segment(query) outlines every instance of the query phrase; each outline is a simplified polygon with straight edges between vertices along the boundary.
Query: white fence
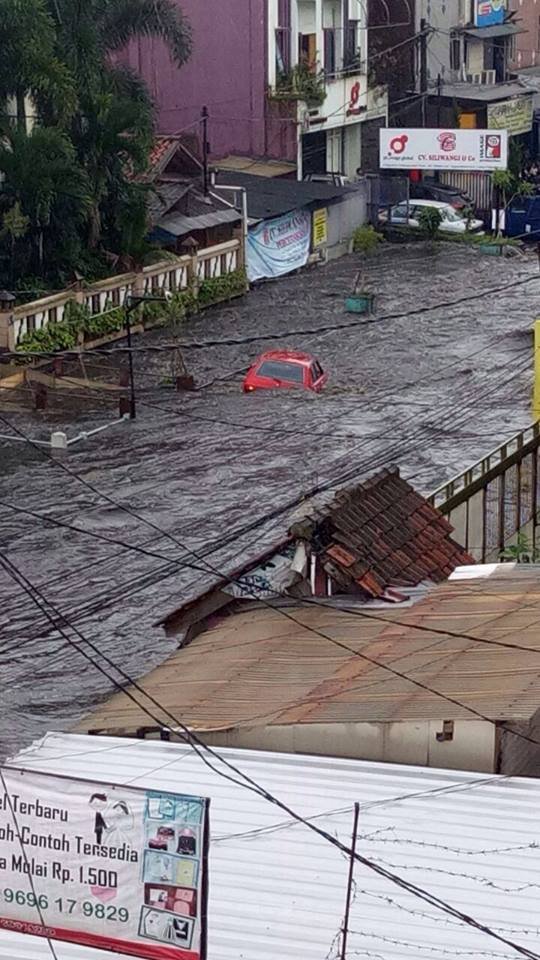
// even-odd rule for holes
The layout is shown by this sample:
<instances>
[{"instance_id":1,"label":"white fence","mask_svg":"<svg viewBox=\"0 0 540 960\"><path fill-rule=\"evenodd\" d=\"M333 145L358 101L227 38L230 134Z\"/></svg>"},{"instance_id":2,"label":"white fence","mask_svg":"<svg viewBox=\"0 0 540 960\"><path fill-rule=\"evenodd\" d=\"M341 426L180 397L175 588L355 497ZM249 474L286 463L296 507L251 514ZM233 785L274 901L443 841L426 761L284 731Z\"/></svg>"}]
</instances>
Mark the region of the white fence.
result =
<instances>
[{"instance_id":1,"label":"white fence","mask_svg":"<svg viewBox=\"0 0 540 960\"><path fill-rule=\"evenodd\" d=\"M187 289L192 283L233 273L243 265L242 240L235 239L200 251L193 255L169 259L145 268L140 272L127 273L84 287L80 284L54 295L15 308L8 314L0 314L0 348L15 350L24 335L62 321L67 304L74 301L86 306L92 316L98 315L109 309L123 305L127 296L133 293L142 294L152 294L162 290L170 292Z\"/></svg>"}]
</instances>

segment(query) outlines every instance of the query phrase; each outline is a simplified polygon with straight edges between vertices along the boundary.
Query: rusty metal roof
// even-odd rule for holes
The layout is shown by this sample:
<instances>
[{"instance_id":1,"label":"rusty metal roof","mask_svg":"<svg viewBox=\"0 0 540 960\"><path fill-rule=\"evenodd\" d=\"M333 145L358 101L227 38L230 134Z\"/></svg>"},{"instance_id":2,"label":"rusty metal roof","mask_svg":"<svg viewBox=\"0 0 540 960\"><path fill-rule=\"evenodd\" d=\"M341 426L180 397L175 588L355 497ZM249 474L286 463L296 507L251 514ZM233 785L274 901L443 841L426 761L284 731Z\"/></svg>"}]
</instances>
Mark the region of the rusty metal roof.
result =
<instances>
[{"instance_id":1,"label":"rusty metal roof","mask_svg":"<svg viewBox=\"0 0 540 960\"><path fill-rule=\"evenodd\" d=\"M318 631L404 673L448 697L454 698L495 720L531 718L540 703L540 570L524 566L497 565L487 577L480 566L478 579L452 580L435 588L424 600L409 608L364 611L344 612L321 605L299 605L282 611L261 605L225 618L144 678L141 685L176 717L199 731L275 725L441 719L473 719L472 713L333 644L313 631ZM130 732L153 725L146 714L122 694L117 694L79 727L86 731ZM444 635L444 630L532 648L529 652Z\"/></svg>"}]
</instances>

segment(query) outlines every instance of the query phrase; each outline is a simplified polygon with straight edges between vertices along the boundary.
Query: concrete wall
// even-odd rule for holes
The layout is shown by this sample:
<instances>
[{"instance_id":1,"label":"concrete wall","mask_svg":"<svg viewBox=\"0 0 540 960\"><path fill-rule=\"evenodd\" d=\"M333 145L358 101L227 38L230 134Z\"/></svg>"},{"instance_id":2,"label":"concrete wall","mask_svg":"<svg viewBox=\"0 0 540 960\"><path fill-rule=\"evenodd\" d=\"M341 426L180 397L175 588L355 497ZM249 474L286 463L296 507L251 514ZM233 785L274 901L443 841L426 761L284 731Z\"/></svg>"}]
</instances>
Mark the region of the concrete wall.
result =
<instances>
[{"instance_id":1,"label":"concrete wall","mask_svg":"<svg viewBox=\"0 0 540 960\"><path fill-rule=\"evenodd\" d=\"M540 747L521 737L513 736L511 732L505 732L501 730L499 751L500 757L500 773L507 775L514 775L540 777ZM540 708L529 722L513 722L508 726L533 740L540 741Z\"/></svg>"},{"instance_id":2,"label":"concrete wall","mask_svg":"<svg viewBox=\"0 0 540 960\"><path fill-rule=\"evenodd\" d=\"M516 21L525 32L517 35L515 41L515 55L511 65L516 69L523 68L540 64L540 4L535 0L510 0L510 10L514 12Z\"/></svg>"},{"instance_id":3,"label":"concrete wall","mask_svg":"<svg viewBox=\"0 0 540 960\"><path fill-rule=\"evenodd\" d=\"M455 722L453 740L438 742L436 734L442 731L443 720L438 721L344 724L307 724L248 729L216 733L204 733L204 739L213 745L331 756L485 772L495 772L496 754L496 730L493 724L473 720Z\"/></svg>"}]
</instances>

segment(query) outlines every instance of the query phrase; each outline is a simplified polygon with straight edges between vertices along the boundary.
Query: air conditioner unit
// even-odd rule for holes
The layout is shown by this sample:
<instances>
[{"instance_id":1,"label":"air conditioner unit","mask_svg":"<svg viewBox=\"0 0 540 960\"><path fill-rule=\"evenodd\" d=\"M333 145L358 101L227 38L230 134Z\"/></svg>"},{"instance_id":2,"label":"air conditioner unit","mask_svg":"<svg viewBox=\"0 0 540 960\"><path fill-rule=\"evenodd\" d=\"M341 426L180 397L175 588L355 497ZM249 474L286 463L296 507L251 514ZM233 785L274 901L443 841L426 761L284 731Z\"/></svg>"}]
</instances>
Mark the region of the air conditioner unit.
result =
<instances>
[{"instance_id":1,"label":"air conditioner unit","mask_svg":"<svg viewBox=\"0 0 540 960\"><path fill-rule=\"evenodd\" d=\"M492 85L496 83L496 71L493 69L484 71L484 76L486 78L482 81L487 85Z\"/></svg>"}]
</instances>

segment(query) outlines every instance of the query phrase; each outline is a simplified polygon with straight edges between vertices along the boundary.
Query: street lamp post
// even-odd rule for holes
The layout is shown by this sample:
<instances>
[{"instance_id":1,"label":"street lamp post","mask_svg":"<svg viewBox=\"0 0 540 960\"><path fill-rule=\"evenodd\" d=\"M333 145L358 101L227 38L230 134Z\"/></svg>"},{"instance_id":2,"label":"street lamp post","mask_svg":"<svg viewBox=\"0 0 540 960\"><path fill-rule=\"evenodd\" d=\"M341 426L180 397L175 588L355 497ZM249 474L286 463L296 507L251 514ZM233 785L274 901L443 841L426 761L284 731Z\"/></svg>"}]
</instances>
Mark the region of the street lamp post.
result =
<instances>
[{"instance_id":1,"label":"street lamp post","mask_svg":"<svg viewBox=\"0 0 540 960\"><path fill-rule=\"evenodd\" d=\"M138 296L129 294L126 298L124 303L125 311L125 317L126 335L128 350L129 376L130 390L129 416L131 420L136 419L136 396L133 357L131 331L131 313L144 302L158 302L167 303L169 298L165 296L157 297L144 295Z\"/></svg>"}]
</instances>

